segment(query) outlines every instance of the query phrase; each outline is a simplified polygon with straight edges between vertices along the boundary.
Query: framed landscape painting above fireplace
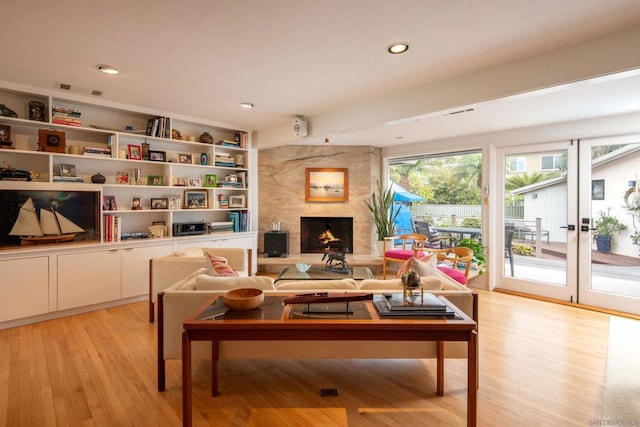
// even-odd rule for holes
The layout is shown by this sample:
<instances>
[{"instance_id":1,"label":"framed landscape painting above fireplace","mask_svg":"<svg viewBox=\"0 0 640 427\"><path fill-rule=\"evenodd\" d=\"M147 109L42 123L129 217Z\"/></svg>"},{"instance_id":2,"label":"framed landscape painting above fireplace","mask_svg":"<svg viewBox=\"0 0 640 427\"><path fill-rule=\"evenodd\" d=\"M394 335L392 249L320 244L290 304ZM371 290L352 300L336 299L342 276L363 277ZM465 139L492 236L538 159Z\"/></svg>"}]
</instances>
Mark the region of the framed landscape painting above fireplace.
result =
<instances>
[{"instance_id":1,"label":"framed landscape painting above fireplace","mask_svg":"<svg viewBox=\"0 0 640 427\"><path fill-rule=\"evenodd\" d=\"M306 168L306 175L305 198L305 202L344 202L348 201L348 168Z\"/></svg>"}]
</instances>

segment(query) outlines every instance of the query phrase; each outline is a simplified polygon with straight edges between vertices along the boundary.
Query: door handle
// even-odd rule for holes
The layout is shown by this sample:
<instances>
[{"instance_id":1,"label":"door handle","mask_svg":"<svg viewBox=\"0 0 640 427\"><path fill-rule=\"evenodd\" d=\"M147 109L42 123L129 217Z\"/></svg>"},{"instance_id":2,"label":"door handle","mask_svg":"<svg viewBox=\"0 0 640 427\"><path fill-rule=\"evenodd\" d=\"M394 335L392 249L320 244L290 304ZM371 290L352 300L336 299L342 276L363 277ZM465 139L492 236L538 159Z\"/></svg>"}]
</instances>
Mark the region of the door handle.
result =
<instances>
[{"instance_id":1,"label":"door handle","mask_svg":"<svg viewBox=\"0 0 640 427\"><path fill-rule=\"evenodd\" d=\"M570 224L565 226L560 226L560 228L563 228L568 230L569 231L575 231L576 229L574 224Z\"/></svg>"},{"instance_id":2,"label":"door handle","mask_svg":"<svg viewBox=\"0 0 640 427\"><path fill-rule=\"evenodd\" d=\"M581 231L585 232L590 231L596 230L596 228L592 227L587 226L589 225L582 225L581 227Z\"/></svg>"}]
</instances>

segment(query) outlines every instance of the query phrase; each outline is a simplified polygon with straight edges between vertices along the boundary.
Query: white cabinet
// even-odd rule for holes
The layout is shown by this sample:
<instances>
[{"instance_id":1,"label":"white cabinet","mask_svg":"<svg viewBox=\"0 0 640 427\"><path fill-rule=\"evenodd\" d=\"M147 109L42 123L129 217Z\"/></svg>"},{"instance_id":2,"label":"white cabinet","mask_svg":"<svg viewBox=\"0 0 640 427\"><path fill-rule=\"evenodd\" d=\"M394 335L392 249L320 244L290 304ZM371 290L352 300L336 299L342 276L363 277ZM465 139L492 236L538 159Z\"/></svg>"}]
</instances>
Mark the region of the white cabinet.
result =
<instances>
[{"instance_id":1,"label":"white cabinet","mask_svg":"<svg viewBox=\"0 0 640 427\"><path fill-rule=\"evenodd\" d=\"M49 256L44 256L0 261L0 307L0 322L48 313L49 293Z\"/></svg>"},{"instance_id":2,"label":"white cabinet","mask_svg":"<svg viewBox=\"0 0 640 427\"><path fill-rule=\"evenodd\" d=\"M122 299L148 294L149 290L149 259L171 254L173 246L169 244L146 247L137 247L127 248L120 250L122 266L121 293Z\"/></svg>"},{"instance_id":3,"label":"white cabinet","mask_svg":"<svg viewBox=\"0 0 640 427\"><path fill-rule=\"evenodd\" d=\"M58 311L121 299L121 258L119 249L78 253L58 255L58 274L57 278L58 298Z\"/></svg>"}]
</instances>

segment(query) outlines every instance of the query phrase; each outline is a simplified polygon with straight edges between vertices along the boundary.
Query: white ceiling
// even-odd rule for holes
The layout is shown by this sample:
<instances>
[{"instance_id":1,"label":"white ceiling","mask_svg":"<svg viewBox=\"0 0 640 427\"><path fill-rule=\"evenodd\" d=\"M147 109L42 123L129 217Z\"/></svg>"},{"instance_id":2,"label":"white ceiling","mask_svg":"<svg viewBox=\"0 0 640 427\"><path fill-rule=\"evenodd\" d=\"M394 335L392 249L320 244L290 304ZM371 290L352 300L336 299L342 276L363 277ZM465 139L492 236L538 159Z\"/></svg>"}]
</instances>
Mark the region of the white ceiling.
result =
<instances>
[{"instance_id":1,"label":"white ceiling","mask_svg":"<svg viewBox=\"0 0 640 427\"><path fill-rule=\"evenodd\" d=\"M105 2L70 0L64 2L14 1L2 0L2 9L0 79L53 90L60 83L71 84L73 93L86 96L94 89L103 91L102 99L216 121L258 131L288 124L294 115L303 115L313 123L314 118L426 84L549 51L640 25L640 2L636 0L322 0L116 0ZM373 125L365 129L331 135L332 143L385 146L468 134L640 110L640 100L628 96L631 90L639 91L640 76L573 86L536 95L475 105L473 112L448 116L432 113L396 126ZM411 44L409 52L394 57L386 52L387 44L401 39ZM96 71L97 64L110 64L121 70L120 76L109 76ZM239 102L254 102L254 110L241 109ZM300 143L319 143L318 135Z\"/></svg>"}]
</instances>

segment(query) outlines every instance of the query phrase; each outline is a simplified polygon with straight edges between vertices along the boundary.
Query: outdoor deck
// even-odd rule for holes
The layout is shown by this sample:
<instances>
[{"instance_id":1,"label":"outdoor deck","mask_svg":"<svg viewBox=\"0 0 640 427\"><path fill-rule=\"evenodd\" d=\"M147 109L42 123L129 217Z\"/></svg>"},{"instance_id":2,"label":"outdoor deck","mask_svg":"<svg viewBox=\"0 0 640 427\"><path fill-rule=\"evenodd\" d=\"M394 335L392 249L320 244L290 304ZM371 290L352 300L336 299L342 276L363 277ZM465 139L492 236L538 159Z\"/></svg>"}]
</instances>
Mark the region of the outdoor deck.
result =
<instances>
[{"instance_id":1,"label":"outdoor deck","mask_svg":"<svg viewBox=\"0 0 640 427\"><path fill-rule=\"evenodd\" d=\"M640 256L633 257L610 253L602 253L592 249L592 263L597 264L603 264L623 266L640 266ZM562 259L566 258L566 246L564 243L554 242L547 243L543 242L541 247L543 256L541 258L554 259Z\"/></svg>"}]
</instances>

